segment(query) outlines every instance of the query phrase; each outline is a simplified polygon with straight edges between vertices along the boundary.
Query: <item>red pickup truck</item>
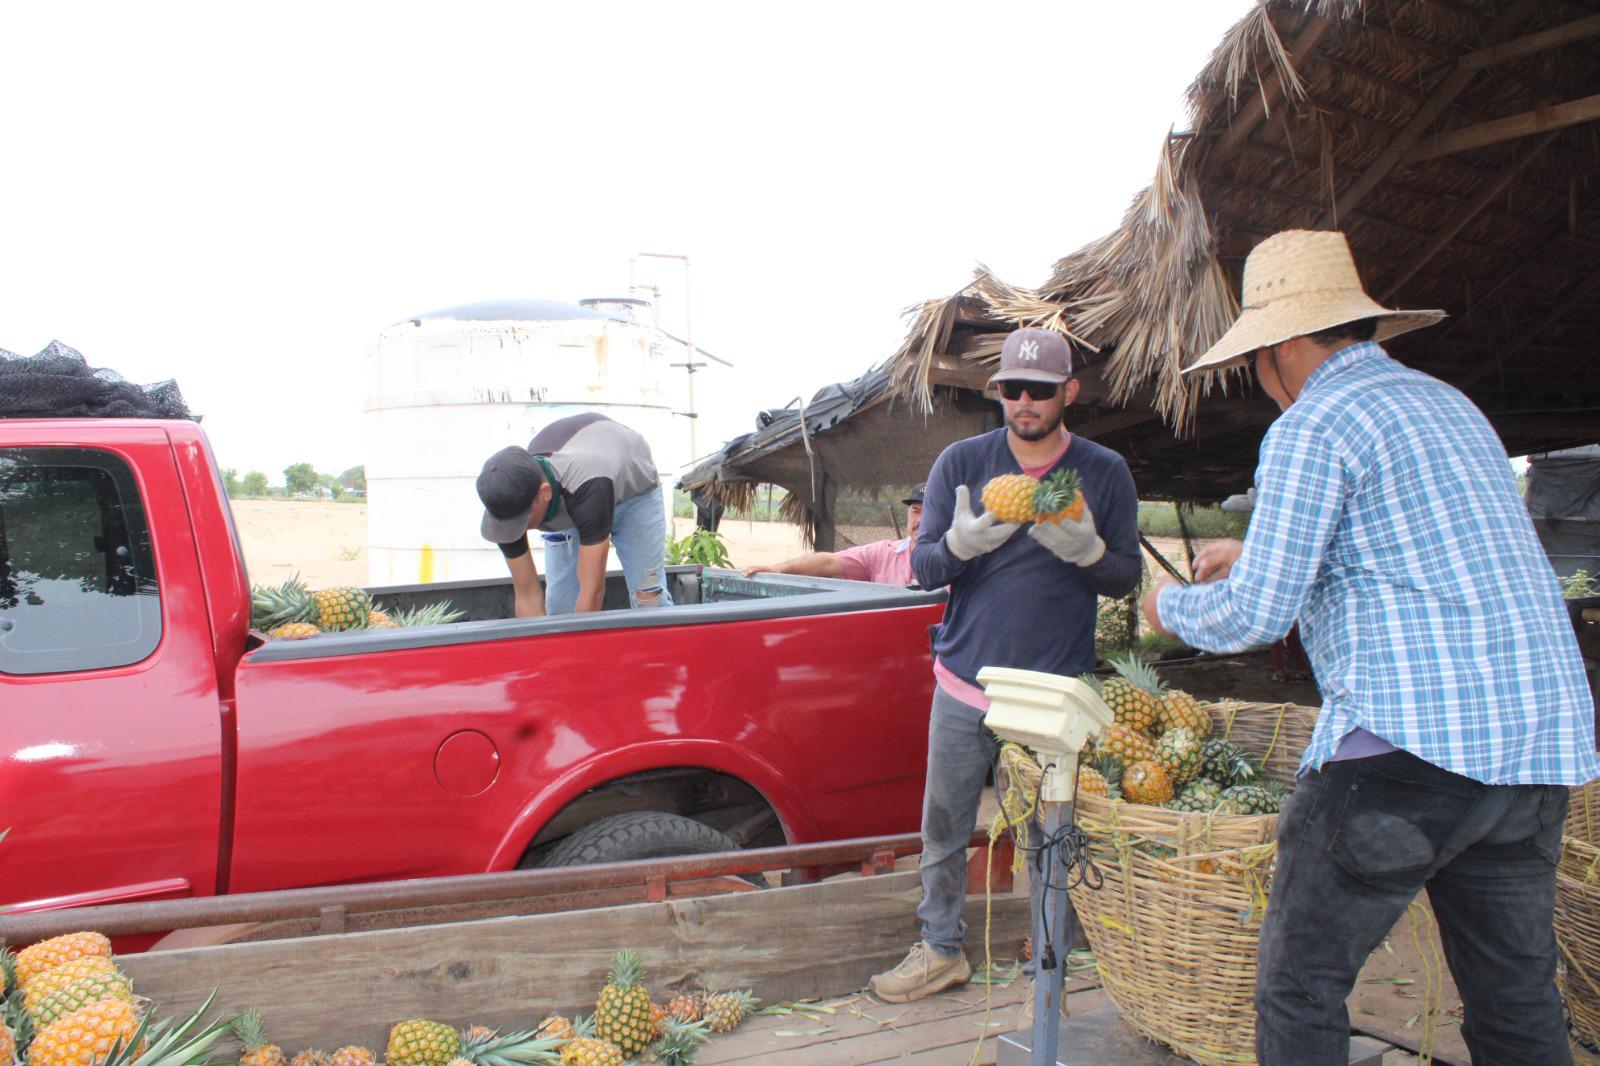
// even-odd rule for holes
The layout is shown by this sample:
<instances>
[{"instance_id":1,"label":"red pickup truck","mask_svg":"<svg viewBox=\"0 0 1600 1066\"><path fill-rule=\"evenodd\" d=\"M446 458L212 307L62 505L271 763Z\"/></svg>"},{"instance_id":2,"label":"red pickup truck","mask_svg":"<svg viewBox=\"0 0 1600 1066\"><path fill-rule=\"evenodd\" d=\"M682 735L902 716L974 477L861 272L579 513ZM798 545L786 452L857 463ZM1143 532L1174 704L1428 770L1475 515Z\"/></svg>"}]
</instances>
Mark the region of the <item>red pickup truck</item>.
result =
<instances>
[{"instance_id":1,"label":"red pickup truck","mask_svg":"<svg viewBox=\"0 0 1600 1066\"><path fill-rule=\"evenodd\" d=\"M372 590L384 604L404 608L447 598L468 616L456 624L266 641L249 629L250 587L216 464L200 426L180 420L0 420L0 830L0 903L24 910L500 870L910 831L918 825L931 680L927 630L942 615L943 592L684 567L670 569L675 608L515 620L509 580ZM619 574L607 603L627 606Z\"/></svg>"}]
</instances>

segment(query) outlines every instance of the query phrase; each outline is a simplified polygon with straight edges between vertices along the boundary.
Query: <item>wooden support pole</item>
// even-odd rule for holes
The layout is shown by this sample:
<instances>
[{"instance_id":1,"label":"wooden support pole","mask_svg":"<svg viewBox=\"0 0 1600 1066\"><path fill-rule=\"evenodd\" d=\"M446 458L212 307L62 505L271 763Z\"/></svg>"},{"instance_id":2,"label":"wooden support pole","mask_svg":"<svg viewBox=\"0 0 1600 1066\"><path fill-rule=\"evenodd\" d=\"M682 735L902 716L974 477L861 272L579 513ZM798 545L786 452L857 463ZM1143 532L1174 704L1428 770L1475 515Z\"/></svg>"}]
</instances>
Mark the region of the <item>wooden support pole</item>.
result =
<instances>
[{"instance_id":1,"label":"wooden support pole","mask_svg":"<svg viewBox=\"0 0 1600 1066\"><path fill-rule=\"evenodd\" d=\"M1389 145L1357 179L1336 199L1335 204L1319 221L1317 229L1334 228L1360 204L1396 166L1400 165L1410 150L1461 93L1478 73L1477 69L1463 69L1458 67L1420 104L1412 118ZM1501 13L1485 35L1491 45L1504 42L1537 6L1539 0L1518 0Z\"/></svg>"},{"instance_id":2,"label":"wooden support pole","mask_svg":"<svg viewBox=\"0 0 1600 1066\"><path fill-rule=\"evenodd\" d=\"M1476 70L1536 54L1560 46L1600 35L1600 13L1468 54L1458 62L1458 67Z\"/></svg>"},{"instance_id":3,"label":"wooden support pole","mask_svg":"<svg viewBox=\"0 0 1600 1066\"><path fill-rule=\"evenodd\" d=\"M1539 108L1508 117L1445 132L1423 140L1407 153L1404 162L1418 163L1465 151L1497 144L1600 119L1600 93L1589 97Z\"/></svg>"}]
</instances>

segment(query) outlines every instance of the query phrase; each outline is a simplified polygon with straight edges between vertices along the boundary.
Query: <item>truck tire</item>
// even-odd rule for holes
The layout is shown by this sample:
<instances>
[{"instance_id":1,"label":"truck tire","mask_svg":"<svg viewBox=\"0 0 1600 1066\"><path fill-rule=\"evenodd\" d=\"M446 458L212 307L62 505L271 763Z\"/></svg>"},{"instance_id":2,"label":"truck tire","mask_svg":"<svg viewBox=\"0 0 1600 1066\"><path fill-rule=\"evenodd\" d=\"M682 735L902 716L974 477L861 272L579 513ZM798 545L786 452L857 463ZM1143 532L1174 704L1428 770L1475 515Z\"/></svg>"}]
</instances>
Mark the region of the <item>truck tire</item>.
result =
<instances>
[{"instance_id":1,"label":"truck tire","mask_svg":"<svg viewBox=\"0 0 1600 1066\"><path fill-rule=\"evenodd\" d=\"M539 864L545 867L570 866L740 850L736 842L716 829L683 816L659 811L645 811L620 814L601 819L573 833L550 851Z\"/></svg>"}]
</instances>

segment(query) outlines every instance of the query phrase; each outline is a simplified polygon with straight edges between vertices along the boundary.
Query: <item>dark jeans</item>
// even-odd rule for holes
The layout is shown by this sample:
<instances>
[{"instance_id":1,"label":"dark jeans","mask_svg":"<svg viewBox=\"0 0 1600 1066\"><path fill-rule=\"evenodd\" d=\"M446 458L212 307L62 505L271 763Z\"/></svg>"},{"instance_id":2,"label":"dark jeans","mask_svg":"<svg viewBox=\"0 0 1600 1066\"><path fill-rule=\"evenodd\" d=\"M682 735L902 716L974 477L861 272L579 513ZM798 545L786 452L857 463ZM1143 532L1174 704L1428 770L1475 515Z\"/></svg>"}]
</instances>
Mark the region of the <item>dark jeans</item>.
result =
<instances>
[{"instance_id":1,"label":"dark jeans","mask_svg":"<svg viewBox=\"0 0 1600 1066\"><path fill-rule=\"evenodd\" d=\"M1434 766L1402 750L1363 759L1330 763L1303 777L1280 817L1276 874L1260 938L1256 997L1258 1058L1262 1066L1343 1066L1348 1057L1349 1025L1346 1002L1362 966L1421 889L1426 888L1441 933L1445 954L1464 1004L1463 1034L1475 1066L1548 1066L1572 1063L1561 1002L1554 980L1557 951L1553 928L1555 876L1568 793L1564 786L1488 786Z\"/></svg>"}]
</instances>

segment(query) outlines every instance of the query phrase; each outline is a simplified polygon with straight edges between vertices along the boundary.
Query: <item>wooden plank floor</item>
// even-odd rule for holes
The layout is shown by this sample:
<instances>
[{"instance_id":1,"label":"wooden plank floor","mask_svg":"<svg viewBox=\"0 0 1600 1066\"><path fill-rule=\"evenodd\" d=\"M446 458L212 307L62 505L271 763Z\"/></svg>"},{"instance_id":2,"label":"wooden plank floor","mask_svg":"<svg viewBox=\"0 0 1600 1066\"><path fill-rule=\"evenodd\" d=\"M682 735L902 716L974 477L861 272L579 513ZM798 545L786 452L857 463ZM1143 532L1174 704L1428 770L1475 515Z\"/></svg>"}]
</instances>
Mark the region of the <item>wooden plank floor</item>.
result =
<instances>
[{"instance_id":1,"label":"wooden plank floor","mask_svg":"<svg viewBox=\"0 0 1600 1066\"><path fill-rule=\"evenodd\" d=\"M731 1034L712 1038L695 1059L702 1066L758 1062L771 1066L859 1066L889 1062L919 1066L965 1066L982 1040L978 1063L995 1063L995 1036L1017 1030L1020 1023L1020 1007L1032 985L1025 979L990 987L992 998L986 1007L985 987L973 984L911 1004L895 1005L879 1002L864 992L823 1001L834 1012L817 1020L797 1015L756 1015ZM1075 980L1068 984L1070 1011L1083 1011L1106 1004L1104 994L1087 981Z\"/></svg>"}]
</instances>

